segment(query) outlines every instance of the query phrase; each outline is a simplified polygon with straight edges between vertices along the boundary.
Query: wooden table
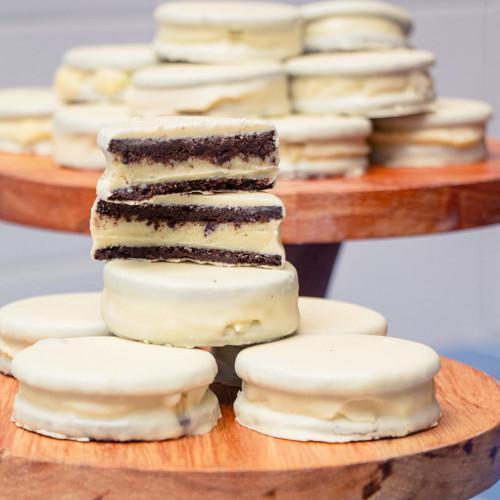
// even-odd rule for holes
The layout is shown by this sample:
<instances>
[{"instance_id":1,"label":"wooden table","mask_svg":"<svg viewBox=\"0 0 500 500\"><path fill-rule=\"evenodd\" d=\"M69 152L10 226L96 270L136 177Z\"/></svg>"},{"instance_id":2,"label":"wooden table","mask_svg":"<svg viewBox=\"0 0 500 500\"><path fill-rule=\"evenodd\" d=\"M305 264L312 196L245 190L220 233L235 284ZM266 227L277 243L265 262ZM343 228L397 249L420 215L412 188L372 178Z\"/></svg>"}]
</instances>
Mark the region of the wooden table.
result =
<instances>
[{"instance_id":1,"label":"wooden table","mask_svg":"<svg viewBox=\"0 0 500 500\"><path fill-rule=\"evenodd\" d=\"M242 427L235 422L231 404L235 391L219 385L216 390L222 403L223 418L212 432L205 435L151 443L80 443L47 438L18 428L8 420L17 383L11 378L0 376L0 498L21 500L114 500L197 499L208 500L264 498L322 500L380 499L401 500L466 499L491 486L500 476L500 388L498 383L483 373L455 361L443 359L442 369L437 378L437 394L442 410L442 417L438 427L403 438L344 444L304 443L268 437Z\"/></svg>"}]
</instances>

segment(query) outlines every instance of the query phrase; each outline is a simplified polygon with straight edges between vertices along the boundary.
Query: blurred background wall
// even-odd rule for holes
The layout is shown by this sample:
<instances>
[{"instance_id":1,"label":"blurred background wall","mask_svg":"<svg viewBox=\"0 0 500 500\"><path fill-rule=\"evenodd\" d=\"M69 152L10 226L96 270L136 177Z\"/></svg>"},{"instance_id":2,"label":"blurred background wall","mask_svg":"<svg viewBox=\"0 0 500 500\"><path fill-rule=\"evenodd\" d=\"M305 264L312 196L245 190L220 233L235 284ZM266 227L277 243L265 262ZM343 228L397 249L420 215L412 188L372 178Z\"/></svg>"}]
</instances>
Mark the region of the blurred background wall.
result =
<instances>
[{"instance_id":1,"label":"blurred background wall","mask_svg":"<svg viewBox=\"0 0 500 500\"><path fill-rule=\"evenodd\" d=\"M330 296L374 307L388 317L392 335L425 341L447 352L472 346L474 352L492 355L500 330L500 226L437 236L349 242L344 245L330 288ZM64 0L18 0L14 2L0 2L0 85L49 84L65 49L78 44L136 41L149 41L153 34L152 10L158 2L151 0L87 0L83 2L68 2ZM441 95L481 98L489 102L500 112L500 0L392 0L410 10L415 22L414 45L435 52L438 62L433 72ZM89 258L90 241L88 237L33 229L0 223L0 304L29 295L51 292L100 289L101 284L101 266ZM491 134L500 138L500 118L492 123Z\"/></svg>"}]
</instances>

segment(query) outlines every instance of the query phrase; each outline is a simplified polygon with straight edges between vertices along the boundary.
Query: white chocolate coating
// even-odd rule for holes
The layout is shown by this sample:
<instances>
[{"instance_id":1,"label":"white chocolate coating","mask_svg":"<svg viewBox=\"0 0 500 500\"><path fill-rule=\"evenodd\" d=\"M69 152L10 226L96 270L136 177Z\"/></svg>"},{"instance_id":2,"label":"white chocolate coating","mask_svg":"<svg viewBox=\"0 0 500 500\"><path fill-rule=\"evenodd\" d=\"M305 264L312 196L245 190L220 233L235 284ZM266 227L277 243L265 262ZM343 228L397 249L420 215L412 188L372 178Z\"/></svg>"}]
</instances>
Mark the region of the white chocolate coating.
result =
<instances>
[{"instance_id":1,"label":"white chocolate coating","mask_svg":"<svg viewBox=\"0 0 500 500\"><path fill-rule=\"evenodd\" d=\"M56 105L54 94L51 89L42 87L16 87L14 88L6 88L0 89L0 120L7 119L24 119L41 118L46 119L51 117Z\"/></svg>"},{"instance_id":2,"label":"white chocolate coating","mask_svg":"<svg viewBox=\"0 0 500 500\"><path fill-rule=\"evenodd\" d=\"M244 65L227 65L223 71L216 65L171 64L152 67L137 72L127 99L132 114L146 116L184 114L197 114L221 116L259 116L263 117L285 114L290 111L287 80L283 67L276 63L251 63Z\"/></svg>"},{"instance_id":3,"label":"white chocolate coating","mask_svg":"<svg viewBox=\"0 0 500 500\"><path fill-rule=\"evenodd\" d=\"M199 63L226 63L256 60L281 60L299 54L302 48L302 24L298 9L292 6L274 3L252 2L213 2L170 2L158 7L155 13L158 29L153 46L161 60L184 61Z\"/></svg>"},{"instance_id":4,"label":"white chocolate coating","mask_svg":"<svg viewBox=\"0 0 500 500\"><path fill-rule=\"evenodd\" d=\"M17 354L27 347L42 339L97 336L103 336L108 335L108 330L102 319L100 311L100 293L80 293L58 294L34 297L13 302L0 308L0 354L5 360L4 367L8 372L10 362Z\"/></svg>"},{"instance_id":5,"label":"white chocolate coating","mask_svg":"<svg viewBox=\"0 0 500 500\"><path fill-rule=\"evenodd\" d=\"M340 442L402 436L436 425L441 411L435 397L433 378L439 370L439 356L427 346L401 339L362 335L319 335L297 336L270 344L251 347L240 353L236 361L236 373L245 381L235 403L236 418L239 423L261 433L294 440Z\"/></svg>"},{"instance_id":6,"label":"white chocolate coating","mask_svg":"<svg viewBox=\"0 0 500 500\"><path fill-rule=\"evenodd\" d=\"M104 270L104 288L102 304L103 317L110 330L117 335L153 343L174 345L179 347L241 345L270 340L291 334L298 328L299 314L297 305L298 283L296 271L288 262L282 268L268 269L249 267L219 267L195 264L149 263L126 261L113 261L106 264Z\"/></svg>"},{"instance_id":7,"label":"white chocolate coating","mask_svg":"<svg viewBox=\"0 0 500 500\"><path fill-rule=\"evenodd\" d=\"M166 439L188 434L206 433L215 425L220 414L216 397L207 389L216 374L216 365L212 356L201 350L186 350L141 344L112 337L90 337L72 339L44 340L25 350L15 358L12 366L13 372L20 382L20 389L14 404L13 419L17 425L48 436L86 441L91 439L120 441Z\"/></svg>"},{"instance_id":8,"label":"white chocolate coating","mask_svg":"<svg viewBox=\"0 0 500 500\"><path fill-rule=\"evenodd\" d=\"M100 129L107 126L122 122L128 117L128 111L125 106L104 104L98 105L84 104L86 105L73 105L61 107L55 112L54 121L53 155L56 163L63 166L87 169L103 169L105 165L104 155L97 145L97 135Z\"/></svg>"}]
</instances>

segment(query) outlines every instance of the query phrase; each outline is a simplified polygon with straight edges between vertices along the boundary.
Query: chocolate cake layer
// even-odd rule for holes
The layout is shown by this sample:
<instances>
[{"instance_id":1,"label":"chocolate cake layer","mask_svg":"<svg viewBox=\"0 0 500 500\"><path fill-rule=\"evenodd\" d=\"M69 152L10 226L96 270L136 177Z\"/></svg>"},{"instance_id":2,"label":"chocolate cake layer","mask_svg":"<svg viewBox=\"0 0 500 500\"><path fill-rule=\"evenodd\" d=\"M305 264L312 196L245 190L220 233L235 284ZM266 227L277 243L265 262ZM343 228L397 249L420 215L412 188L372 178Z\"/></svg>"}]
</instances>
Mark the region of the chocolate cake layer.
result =
<instances>
[{"instance_id":1,"label":"chocolate cake layer","mask_svg":"<svg viewBox=\"0 0 500 500\"><path fill-rule=\"evenodd\" d=\"M278 266L282 265L282 259L280 255L266 255L253 252L239 251L231 251L219 249L207 249L188 247L166 247L156 246L142 247L120 246L109 246L111 247L101 248L94 251L94 259L99 260L126 259L140 259L154 261L166 261L179 259L183 259L204 262L211 262L236 265L235 264L265 266Z\"/></svg>"},{"instance_id":2,"label":"chocolate cake layer","mask_svg":"<svg viewBox=\"0 0 500 500\"><path fill-rule=\"evenodd\" d=\"M144 222L149 225L157 225L164 223L171 227L188 222L200 222L213 224L230 223L236 224L269 222L271 220L280 220L284 217L282 208L277 206L261 206L227 207L200 205L164 205L144 203L139 205L131 205L123 203L116 203L99 200L96 209L97 213L115 220L137 221Z\"/></svg>"},{"instance_id":3,"label":"chocolate cake layer","mask_svg":"<svg viewBox=\"0 0 500 500\"><path fill-rule=\"evenodd\" d=\"M186 161L192 158L196 158L205 160L216 165L222 165L236 157L240 157L246 160L250 158L258 158L262 161L270 161L275 166L278 161L276 153L276 133L272 131L228 136L215 136L195 138L166 139L152 138L135 138L111 139L108 146L108 151L115 155L124 164L139 164L158 163L173 166L177 163Z\"/></svg>"},{"instance_id":4,"label":"chocolate cake layer","mask_svg":"<svg viewBox=\"0 0 500 500\"><path fill-rule=\"evenodd\" d=\"M258 191L273 188L274 182L268 178L251 179L231 178L217 178L215 179L204 179L175 182L166 182L151 184L136 185L114 190L108 198L112 201L141 201L146 200L154 196L167 194L201 192L248 191Z\"/></svg>"}]
</instances>

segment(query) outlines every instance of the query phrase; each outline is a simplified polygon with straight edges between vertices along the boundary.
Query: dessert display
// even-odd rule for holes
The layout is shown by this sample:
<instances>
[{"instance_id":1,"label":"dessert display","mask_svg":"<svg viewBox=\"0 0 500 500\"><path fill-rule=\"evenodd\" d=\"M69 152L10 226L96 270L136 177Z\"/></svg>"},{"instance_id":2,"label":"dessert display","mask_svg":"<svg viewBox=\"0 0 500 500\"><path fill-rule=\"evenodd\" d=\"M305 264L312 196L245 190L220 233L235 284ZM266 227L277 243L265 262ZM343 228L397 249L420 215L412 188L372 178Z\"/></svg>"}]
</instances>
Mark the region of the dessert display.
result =
<instances>
[{"instance_id":1,"label":"dessert display","mask_svg":"<svg viewBox=\"0 0 500 500\"><path fill-rule=\"evenodd\" d=\"M304 47L307 52L324 52L367 50L380 50L408 46L407 37L412 27L412 22L408 13L398 6L375 0L329 0L306 3L301 6L301 12L305 20L304 37Z\"/></svg>"},{"instance_id":2,"label":"dessert display","mask_svg":"<svg viewBox=\"0 0 500 500\"><path fill-rule=\"evenodd\" d=\"M380 119L374 121L374 131L370 139L372 147L372 158L374 163L390 167L437 167L473 163L484 160L487 156L486 135L486 126L492 115L492 108L486 103L472 100L448 98L438 98L428 113L404 117Z\"/></svg>"},{"instance_id":3,"label":"dessert display","mask_svg":"<svg viewBox=\"0 0 500 500\"><path fill-rule=\"evenodd\" d=\"M59 100L64 103L105 102L123 102L125 92L130 84L133 73L143 67L155 64L156 60L155 54L149 45L133 44L122 44L118 45L101 45L77 47L69 50L65 53L62 64L56 73L54 83L55 92Z\"/></svg>"},{"instance_id":4,"label":"dessert display","mask_svg":"<svg viewBox=\"0 0 500 500\"><path fill-rule=\"evenodd\" d=\"M296 337L245 349L236 358L236 371L243 381L243 387L234 404L237 423L266 435L301 441L345 442L404 436L436 425L440 416L440 409L435 397L433 377L437 374L440 364L438 355L429 347L402 339L365 335L310 335Z\"/></svg>"},{"instance_id":5,"label":"dessert display","mask_svg":"<svg viewBox=\"0 0 500 500\"><path fill-rule=\"evenodd\" d=\"M100 293L67 293L33 297L12 302L0 308L0 371L6 374L11 374L11 361L19 352L40 340L54 338L101 336L108 335L108 330L102 319L100 312Z\"/></svg>"},{"instance_id":6,"label":"dessert display","mask_svg":"<svg viewBox=\"0 0 500 500\"><path fill-rule=\"evenodd\" d=\"M132 114L146 116L182 114L212 115L242 117L262 117L282 115L289 113L290 109L287 78L283 65L276 62L249 62L245 64L226 64L222 70L220 65L208 64L164 64L146 68L137 72L133 79L133 84L127 98L127 102Z\"/></svg>"},{"instance_id":7,"label":"dessert display","mask_svg":"<svg viewBox=\"0 0 500 500\"><path fill-rule=\"evenodd\" d=\"M261 60L273 60L278 61L299 54L302 49L302 22L299 11L296 7L280 3L264 2L223 2L219 1L203 2L190 2L172 1L159 6L154 13L158 29L153 45L159 59L171 61L186 61L196 63L228 63L238 61Z\"/></svg>"},{"instance_id":8,"label":"dessert display","mask_svg":"<svg viewBox=\"0 0 500 500\"><path fill-rule=\"evenodd\" d=\"M144 344L111 337L89 337L84 338L44 340L26 349L15 358L12 368L21 385L15 399L12 418L18 426L50 437L83 441L97 440L116 441L140 440L144 441L161 440L209 432L217 423L220 413L217 397L207 388L213 380L217 370L213 357L208 352Z\"/></svg>"},{"instance_id":9,"label":"dessert display","mask_svg":"<svg viewBox=\"0 0 500 500\"><path fill-rule=\"evenodd\" d=\"M32 153L42 155L48 155L51 151L52 125L52 116L55 106L55 101L52 90L40 87L0 88L0 152L15 153Z\"/></svg>"},{"instance_id":10,"label":"dessert display","mask_svg":"<svg viewBox=\"0 0 500 500\"><path fill-rule=\"evenodd\" d=\"M291 89L292 107L296 112L314 114L327 114L332 113L365 116L371 118L398 116L422 112L427 110L434 99L433 81L428 71L434 60L434 56L426 51L406 49L392 49L394 50L313 54L290 59L285 65L291 77Z\"/></svg>"},{"instance_id":11,"label":"dessert display","mask_svg":"<svg viewBox=\"0 0 500 500\"><path fill-rule=\"evenodd\" d=\"M272 120L277 129L280 140L279 148L280 158L280 175L289 178L325 177L342 175L347 176L361 175L367 168L370 149L367 140L371 130L371 124L367 119L360 117L355 117L315 115L302 115L296 114Z\"/></svg>"},{"instance_id":12,"label":"dessert display","mask_svg":"<svg viewBox=\"0 0 500 500\"><path fill-rule=\"evenodd\" d=\"M278 197L267 193L242 192L217 194L210 196L195 194L159 195L142 202L120 202L97 200L92 208L91 227L93 242L92 255L96 260L127 259L131 258L168 261L194 260L203 263L212 262L229 265L241 265L254 264L269 267L282 265L284 261L284 250L280 240L280 225L284 215L284 206Z\"/></svg>"},{"instance_id":13,"label":"dessert display","mask_svg":"<svg viewBox=\"0 0 500 500\"><path fill-rule=\"evenodd\" d=\"M180 116L137 119L101 130L98 137L98 144L105 154L107 162L106 170L96 186L99 199L117 201L142 201L157 195L176 193L261 190L272 187L278 173L277 139L275 128L265 121L227 118L191 117Z\"/></svg>"},{"instance_id":14,"label":"dessert display","mask_svg":"<svg viewBox=\"0 0 500 500\"><path fill-rule=\"evenodd\" d=\"M100 104L101 105L84 104L78 105L61 106L57 109L54 116L53 151L54 161L61 166L85 169L103 169L105 165L104 155L97 145L97 135L100 129L124 121L128 116L128 109L122 105Z\"/></svg>"}]
</instances>

